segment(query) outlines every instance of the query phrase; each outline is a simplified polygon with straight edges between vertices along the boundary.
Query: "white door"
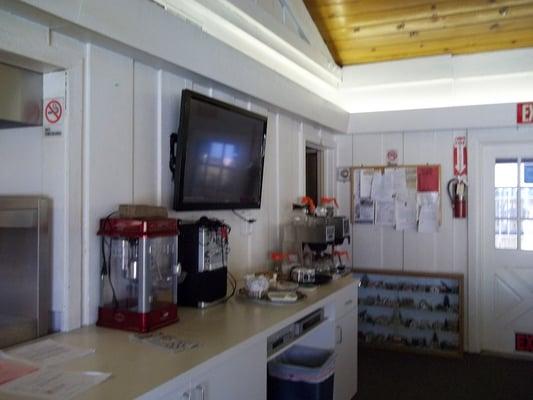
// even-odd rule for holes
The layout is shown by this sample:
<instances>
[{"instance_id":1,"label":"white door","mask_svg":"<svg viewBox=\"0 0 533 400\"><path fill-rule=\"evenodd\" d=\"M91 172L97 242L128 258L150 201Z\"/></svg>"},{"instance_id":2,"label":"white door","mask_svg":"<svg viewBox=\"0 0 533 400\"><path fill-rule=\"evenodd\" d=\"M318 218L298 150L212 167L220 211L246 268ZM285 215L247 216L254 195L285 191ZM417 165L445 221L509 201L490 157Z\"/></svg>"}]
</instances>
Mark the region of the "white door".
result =
<instances>
[{"instance_id":1,"label":"white door","mask_svg":"<svg viewBox=\"0 0 533 400\"><path fill-rule=\"evenodd\" d=\"M482 197L482 204L471 204L470 207L482 207L482 239L483 247L481 273L482 285L482 317L481 350L509 353L515 353L515 333L533 333L533 149L531 144L514 143L512 144L490 144L483 146Z\"/></svg>"}]
</instances>

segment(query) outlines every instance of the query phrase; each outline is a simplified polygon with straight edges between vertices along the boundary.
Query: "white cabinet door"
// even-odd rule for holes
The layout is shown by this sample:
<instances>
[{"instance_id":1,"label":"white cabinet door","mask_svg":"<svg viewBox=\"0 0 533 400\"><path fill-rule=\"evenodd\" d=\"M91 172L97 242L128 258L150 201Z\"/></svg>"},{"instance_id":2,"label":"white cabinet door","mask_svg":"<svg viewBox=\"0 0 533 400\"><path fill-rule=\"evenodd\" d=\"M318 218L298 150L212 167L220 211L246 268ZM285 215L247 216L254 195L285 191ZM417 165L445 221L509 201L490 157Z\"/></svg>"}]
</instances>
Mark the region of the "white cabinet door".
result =
<instances>
[{"instance_id":1,"label":"white cabinet door","mask_svg":"<svg viewBox=\"0 0 533 400\"><path fill-rule=\"evenodd\" d=\"M357 319L356 308L351 312L349 312L336 321L336 344L335 348L336 356L336 362L334 382L334 396L335 400L351 400L357 390Z\"/></svg>"},{"instance_id":2,"label":"white cabinet door","mask_svg":"<svg viewBox=\"0 0 533 400\"><path fill-rule=\"evenodd\" d=\"M202 376L197 379L193 377L191 380L191 400L228 400L241 399L266 400L266 385L267 369L266 342L260 340L259 342L241 350L237 353L218 365Z\"/></svg>"}]
</instances>

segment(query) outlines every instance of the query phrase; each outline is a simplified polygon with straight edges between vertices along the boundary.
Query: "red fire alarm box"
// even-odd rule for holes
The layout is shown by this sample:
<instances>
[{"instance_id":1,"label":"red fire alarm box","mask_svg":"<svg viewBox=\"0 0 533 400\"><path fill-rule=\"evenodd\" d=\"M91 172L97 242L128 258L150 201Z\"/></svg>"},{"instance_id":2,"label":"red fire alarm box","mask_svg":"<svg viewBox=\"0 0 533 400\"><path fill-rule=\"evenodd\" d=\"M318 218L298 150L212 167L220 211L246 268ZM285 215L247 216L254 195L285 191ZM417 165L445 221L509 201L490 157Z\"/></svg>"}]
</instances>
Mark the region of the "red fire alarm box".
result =
<instances>
[{"instance_id":1,"label":"red fire alarm box","mask_svg":"<svg viewBox=\"0 0 533 400\"><path fill-rule=\"evenodd\" d=\"M521 333L515 333L515 351L529 352L533 352L533 334Z\"/></svg>"}]
</instances>

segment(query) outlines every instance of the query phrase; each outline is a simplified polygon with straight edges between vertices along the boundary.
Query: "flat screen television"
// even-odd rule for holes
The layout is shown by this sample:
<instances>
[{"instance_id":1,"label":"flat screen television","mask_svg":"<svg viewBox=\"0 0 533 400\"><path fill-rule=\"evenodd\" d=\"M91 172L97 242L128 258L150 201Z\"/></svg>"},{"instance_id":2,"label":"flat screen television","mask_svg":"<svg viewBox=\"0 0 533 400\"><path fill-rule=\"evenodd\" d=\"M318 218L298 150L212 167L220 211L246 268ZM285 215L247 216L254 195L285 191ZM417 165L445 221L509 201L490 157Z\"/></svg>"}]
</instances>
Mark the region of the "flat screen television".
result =
<instances>
[{"instance_id":1,"label":"flat screen television","mask_svg":"<svg viewBox=\"0 0 533 400\"><path fill-rule=\"evenodd\" d=\"M266 117L189 90L182 90L180 121L178 133L171 136L171 152L170 167L173 173L174 183L174 197L173 208L178 211L195 210L248 209L260 208L267 122Z\"/></svg>"}]
</instances>

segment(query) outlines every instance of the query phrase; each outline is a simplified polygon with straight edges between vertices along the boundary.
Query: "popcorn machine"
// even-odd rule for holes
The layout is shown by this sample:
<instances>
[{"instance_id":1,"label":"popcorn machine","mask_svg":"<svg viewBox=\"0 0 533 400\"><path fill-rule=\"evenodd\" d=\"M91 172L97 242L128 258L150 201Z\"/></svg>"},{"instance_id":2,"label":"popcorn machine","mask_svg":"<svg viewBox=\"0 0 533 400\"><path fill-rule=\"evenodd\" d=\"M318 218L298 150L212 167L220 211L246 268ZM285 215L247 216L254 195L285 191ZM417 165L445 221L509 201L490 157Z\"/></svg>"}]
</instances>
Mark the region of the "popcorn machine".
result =
<instances>
[{"instance_id":1,"label":"popcorn machine","mask_svg":"<svg viewBox=\"0 0 533 400\"><path fill-rule=\"evenodd\" d=\"M178 260L178 220L169 218L108 218L100 219L100 227L98 234L101 238L101 253L102 261L100 274L101 280L101 294L97 325L131 331L146 332L178 321L177 308L177 296L178 280L181 270Z\"/></svg>"}]
</instances>

